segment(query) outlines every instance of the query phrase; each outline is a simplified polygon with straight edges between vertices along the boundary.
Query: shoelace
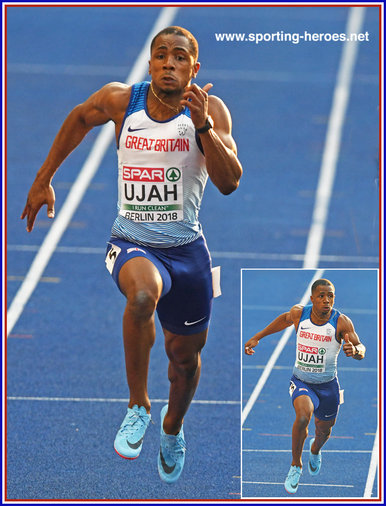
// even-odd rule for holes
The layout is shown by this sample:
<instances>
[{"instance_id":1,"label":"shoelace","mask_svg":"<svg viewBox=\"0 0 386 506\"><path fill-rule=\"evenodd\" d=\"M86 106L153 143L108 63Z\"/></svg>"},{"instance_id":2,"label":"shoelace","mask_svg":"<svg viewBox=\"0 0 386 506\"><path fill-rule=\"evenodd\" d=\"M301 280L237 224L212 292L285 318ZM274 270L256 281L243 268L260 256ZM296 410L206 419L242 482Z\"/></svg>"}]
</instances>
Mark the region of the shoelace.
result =
<instances>
[{"instance_id":1,"label":"shoelace","mask_svg":"<svg viewBox=\"0 0 386 506\"><path fill-rule=\"evenodd\" d=\"M300 476L300 472L296 469L295 468L291 469L289 478L291 479L291 480L296 478L297 480Z\"/></svg>"},{"instance_id":2,"label":"shoelace","mask_svg":"<svg viewBox=\"0 0 386 506\"><path fill-rule=\"evenodd\" d=\"M121 429L122 434L123 433L133 433L142 425L147 425L148 421L148 415L146 414L142 414L135 411L133 411L129 416L125 424Z\"/></svg>"},{"instance_id":3,"label":"shoelace","mask_svg":"<svg viewBox=\"0 0 386 506\"><path fill-rule=\"evenodd\" d=\"M163 442L163 446L167 451L171 459L175 462L178 460L181 455L183 455L186 450L186 444L182 436L178 435L175 437L164 437Z\"/></svg>"}]
</instances>

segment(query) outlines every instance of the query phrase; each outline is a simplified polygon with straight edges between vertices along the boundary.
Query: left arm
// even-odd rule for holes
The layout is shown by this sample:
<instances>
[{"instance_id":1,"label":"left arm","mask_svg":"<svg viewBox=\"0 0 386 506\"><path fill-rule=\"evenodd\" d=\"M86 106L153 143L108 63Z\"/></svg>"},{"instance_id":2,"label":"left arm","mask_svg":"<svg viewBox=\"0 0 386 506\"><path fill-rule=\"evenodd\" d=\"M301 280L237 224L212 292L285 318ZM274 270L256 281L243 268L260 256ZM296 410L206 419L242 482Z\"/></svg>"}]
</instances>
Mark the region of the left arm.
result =
<instances>
[{"instance_id":1,"label":"left arm","mask_svg":"<svg viewBox=\"0 0 386 506\"><path fill-rule=\"evenodd\" d=\"M355 331L354 326L351 320L347 316L342 314L339 318L337 330L338 336L343 344L342 348L347 357L351 357L357 360L362 360L365 356L366 348L360 341L359 337Z\"/></svg>"},{"instance_id":2,"label":"left arm","mask_svg":"<svg viewBox=\"0 0 386 506\"><path fill-rule=\"evenodd\" d=\"M199 134L205 155L206 165L209 177L218 189L225 195L229 194L237 189L242 173L242 167L240 162L237 157L237 151L236 144L232 136L232 126L230 113L224 103L218 98L214 96L208 96L207 92L213 85L208 84L201 88L194 84L185 89L181 104L189 108L194 126L198 129L204 126L208 115L212 116L214 127L203 134Z\"/></svg>"}]
</instances>

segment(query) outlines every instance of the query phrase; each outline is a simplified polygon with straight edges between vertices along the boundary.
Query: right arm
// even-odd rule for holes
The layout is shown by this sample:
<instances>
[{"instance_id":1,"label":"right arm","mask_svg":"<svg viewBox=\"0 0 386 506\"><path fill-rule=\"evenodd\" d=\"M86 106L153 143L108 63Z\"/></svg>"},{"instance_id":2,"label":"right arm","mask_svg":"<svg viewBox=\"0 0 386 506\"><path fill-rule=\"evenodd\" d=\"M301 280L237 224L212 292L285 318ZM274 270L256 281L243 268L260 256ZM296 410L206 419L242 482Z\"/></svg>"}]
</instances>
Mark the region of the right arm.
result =
<instances>
[{"instance_id":1,"label":"right arm","mask_svg":"<svg viewBox=\"0 0 386 506\"><path fill-rule=\"evenodd\" d=\"M266 327L260 331L247 341L244 348L247 355L252 355L256 352L253 349L259 342L262 338L266 336L283 330L293 324L296 326L298 325L303 307L299 305L295 305L287 312L280 315L274 320Z\"/></svg>"},{"instance_id":2,"label":"right arm","mask_svg":"<svg viewBox=\"0 0 386 506\"><path fill-rule=\"evenodd\" d=\"M54 218L54 209L55 195L51 183L54 175L61 164L67 157L81 142L86 135L92 128L106 123L112 119L117 125L122 121L130 92L129 86L119 83L110 83L92 95L83 103L75 107L67 117L62 125L42 166L39 170L29 192L26 205L20 219L27 217L27 232L32 231L37 213L43 205L47 203L47 213L50 218Z\"/></svg>"}]
</instances>

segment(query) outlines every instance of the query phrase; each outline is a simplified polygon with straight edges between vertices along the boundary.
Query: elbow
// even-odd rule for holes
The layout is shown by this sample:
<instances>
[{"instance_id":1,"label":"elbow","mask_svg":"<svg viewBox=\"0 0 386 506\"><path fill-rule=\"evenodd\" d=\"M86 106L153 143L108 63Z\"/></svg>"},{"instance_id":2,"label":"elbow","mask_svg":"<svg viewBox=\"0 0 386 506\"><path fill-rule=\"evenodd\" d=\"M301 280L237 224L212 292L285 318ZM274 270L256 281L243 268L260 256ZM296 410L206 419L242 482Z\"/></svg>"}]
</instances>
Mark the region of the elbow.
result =
<instances>
[{"instance_id":1,"label":"elbow","mask_svg":"<svg viewBox=\"0 0 386 506\"><path fill-rule=\"evenodd\" d=\"M242 174L242 169L240 165L239 169L236 174L232 175L234 176L226 179L228 180L222 180L216 185L220 192L224 195L229 195L235 191L239 186L239 184Z\"/></svg>"},{"instance_id":2,"label":"elbow","mask_svg":"<svg viewBox=\"0 0 386 506\"><path fill-rule=\"evenodd\" d=\"M229 195L235 191L238 188L239 184L239 180L231 182L221 185L218 186L219 191L224 195Z\"/></svg>"}]
</instances>

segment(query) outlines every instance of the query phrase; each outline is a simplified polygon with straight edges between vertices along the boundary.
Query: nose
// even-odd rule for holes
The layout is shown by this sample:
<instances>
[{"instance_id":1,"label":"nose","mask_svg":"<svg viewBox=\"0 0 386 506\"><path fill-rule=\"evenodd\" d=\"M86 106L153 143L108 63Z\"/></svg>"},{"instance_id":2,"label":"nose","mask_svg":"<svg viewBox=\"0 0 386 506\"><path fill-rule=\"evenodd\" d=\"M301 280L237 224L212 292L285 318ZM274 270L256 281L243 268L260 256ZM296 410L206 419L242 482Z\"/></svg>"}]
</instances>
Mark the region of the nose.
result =
<instances>
[{"instance_id":1,"label":"nose","mask_svg":"<svg viewBox=\"0 0 386 506\"><path fill-rule=\"evenodd\" d=\"M163 64L164 68L171 69L169 68L174 68L174 60L172 55L166 55Z\"/></svg>"}]
</instances>

